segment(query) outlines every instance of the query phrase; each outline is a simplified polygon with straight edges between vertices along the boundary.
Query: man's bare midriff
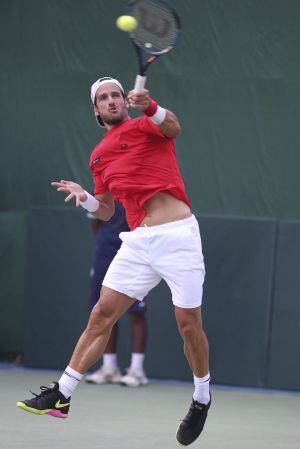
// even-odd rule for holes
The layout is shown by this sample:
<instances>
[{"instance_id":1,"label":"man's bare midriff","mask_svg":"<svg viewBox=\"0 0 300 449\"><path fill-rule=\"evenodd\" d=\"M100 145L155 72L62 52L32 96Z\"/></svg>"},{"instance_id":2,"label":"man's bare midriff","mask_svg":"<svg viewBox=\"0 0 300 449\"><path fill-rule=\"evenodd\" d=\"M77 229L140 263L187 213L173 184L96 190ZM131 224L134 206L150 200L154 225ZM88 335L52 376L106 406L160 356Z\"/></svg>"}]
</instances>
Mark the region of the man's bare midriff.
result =
<instances>
[{"instance_id":1,"label":"man's bare midriff","mask_svg":"<svg viewBox=\"0 0 300 449\"><path fill-rule=\"evenodd\" d=\"M144 206L146 210L147 214L139 226L154 226L163 224L184 219L190 217L192 214L190 209L188 205L183 201L179 200L171 195L163 192L159 192L145 202Z\"/></svg>"}]
</instances>

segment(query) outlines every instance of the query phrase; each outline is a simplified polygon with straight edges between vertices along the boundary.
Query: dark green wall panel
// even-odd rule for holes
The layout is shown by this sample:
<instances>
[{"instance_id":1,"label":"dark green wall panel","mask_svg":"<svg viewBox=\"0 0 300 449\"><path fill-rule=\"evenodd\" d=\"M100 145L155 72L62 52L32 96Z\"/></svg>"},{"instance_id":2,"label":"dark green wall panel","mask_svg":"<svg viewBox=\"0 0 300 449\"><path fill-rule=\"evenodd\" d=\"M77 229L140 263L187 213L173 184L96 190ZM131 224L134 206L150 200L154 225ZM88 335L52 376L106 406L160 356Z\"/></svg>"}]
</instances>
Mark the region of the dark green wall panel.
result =
<instances>
[{"instance_id":1,"label":"dark green wall panel","mask_svg":"<svg viewBox=\"0 0 300 449\"><path fill-rule=\"evenodd\" d=\"M203 314L205 327L210 340L211 354L211 369L214 382L235 385L266 386L266 375L271 334L271 322L273 306L275 245L277 232L277 223L272 220L255 220L232 218L201 216L199 220L202 234L207 273L204 289ZM93 241L88 221L83 212L78 210L35 208L30 213L29 226L27 285L24 306L24 363L28 366L48 368L63 368L67 364L77 340L85 326L88 314L87 305L89 270L92 258ZM150 295L147 315L149 331L146 365L148 374L153 377L191 380L191 373L182 351L182 341L177 330L170 293L166 285L162 282ZM121 321L118 351L122 368L128 366L130 354L130 331L127 318L123 317ZM280 385L275 381L273 387Z\"/></svg>"},{"instance_id":2,"label":"dark green wall panel","mask_svg":"<svg viewBox=\"0 0 300 449\"><path fill-rule=\"evenodd\" d=\"M300 390L300 303L299 299L300 285L300 226L298 222L281 222L279 225L279 232L277 248L276 267L276 279L274 291L274 301L272 313L272 330L270 342L270 347L267 385L272 388L287 388Z\"/></svg>"},{"instance_id":3,"label":"dark green wall panel","mask_svg":"<svg viewBox=\"0 0 300 449\"><path fill-rule=\"evenodd\" d=\"M24 283L24 269L26 257L25 250L25 245L27 229L27 217L26 213L19 212L0 212L0 257L1 261L0 280L0 352L20 354L22 347L23 300Z\"/></svg>"},{"instance_id":4,"label":"dark green wall panel","mask_svg":"<svg viewBox=\"0 0 300 449\"><path fill-rule=\"evenodd\" d=\"M270 309L272 290L276 227L275 221L200 216L199 220L203 243L207 274L204 286L203 313L204 325L209 338L210 346L211 373L214 382L235 385L264 386L269 333ZM182 342L177 331L170 294L166 286L162 284L154 290L150 296L149 325L149 349L146 365L150 375L157 377L191 380L191 374L182 352Z\"/></svg>"},{"instance_id":5,"label":"dark green wall panel","mask_svg":"<svg viewBox=\"0 0 300 449\"><path fill-rule=\"evenodd\" d=\"M85 327L88 315L87 303L89 284L89 269L92 256L93 241L91 233L89 220L82 210L75 210L34 208L29 213L29 227L27 270L27 281L24 302L24 321L23 360L26 366L48 368L62 368L68 361L77 340Z\"/></svg>"},{"instance_id":6,"label":"dark green wall panel","mask_svg":"<svg viewBox=\"0 0 300 449\"><path fill-rule=\"evenodd\" d=\"M292 389L300 389L299 378L300 361L298 344L299 336L299 313L297 300L299 289L298 264L300 244L300 223L265 220L201 216L199 220L202 236L207 273L204 286L203 319L210 343L211 372L214 382L224 384ZM24 305L24 362L27 366L62 369L67 364L77 340L85 326L88 317L87 300L90 264L92 259L93 243L88 220L82 211L63 208L58 209L34 208L30 213L25 300ZM182 351L182 341L177 330L170 292L163 282L150 293L147 316L149 332L146 362L147 373L152 377L191 380L191 373ZM120 336L118 344L118 354L121 367L126 368L130 359L130 330L125 315L120 322Z\"/></svg>"},{"instance_id":7,"label":"dark green wall panel","mask_svg":"<svg viewBox=\"0 0 300 449\"><path fill-rule=\"evenodd\" d=\"M200 226L202 231L203 247L206 262L207 274L204 290L204 318L211 347L211 360L213 375L216 382L229 384L261 386L265 385L265 375L268 343L270 328L270 310L273 285L276 229L276 222L272 220L256 220L218 217L200 217Z\"/></svg>"}]
</instances>

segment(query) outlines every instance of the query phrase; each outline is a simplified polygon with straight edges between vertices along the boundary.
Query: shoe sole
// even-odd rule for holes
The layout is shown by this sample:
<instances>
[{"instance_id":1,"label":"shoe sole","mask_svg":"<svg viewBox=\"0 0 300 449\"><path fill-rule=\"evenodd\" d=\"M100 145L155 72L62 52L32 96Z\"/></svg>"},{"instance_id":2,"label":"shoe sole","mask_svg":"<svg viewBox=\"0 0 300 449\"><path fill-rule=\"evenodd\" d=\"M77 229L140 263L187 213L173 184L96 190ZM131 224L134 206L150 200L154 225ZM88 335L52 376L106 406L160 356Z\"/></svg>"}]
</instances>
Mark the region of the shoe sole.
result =
<instances>
[{"instance_id":1,"label":"shoe sole","mask_svg":"<svg viewBox=\"0 0 300 449\"><path fill-rule=\"evenodd\" d=\"M184 447L188 445L186 445L184 444L179 441L177 437L177 434L180 426L179 426L176 433L175 437L176 443L180 446Z\"/></svg>"},{"instance_id":2,"label":"shoe sole","mask_svg":"<svg viewBox=\"0 0 300 449\"><path fill-rule=\"evenodd\" d=\"M109 381L99 382L95 382L97 381L85 379L87 383L92 384L98 385L115 384L119 384L120 382L119 380Z\"/></svg>"},{"instance_id":3,"label":"shoe sole","mask_svg":"<svg viewBox=\"0 0 300 449\"><path fill-rule=\"evenodd\" d=\"M148 382L144 383L139 383L134 385L130 384L129 384L125 382L120 381L119 383L121 386L128 387L136 388L137 387L144 386L148 385Z\"/></svg>"},{"instance_id":4,"label":"shoe sole","mask_svg":"<svg viewBox=\"0 0 300 449\"><path fill-rule=\"evenodd\" d=\"M194 443L200 436L202 434L203 428L202 430L198 436L192 441L188 443L185 444L180 442L177 437L177 435L180 425L177 430L175 438L177 443L178 443L178 445L186 447L187 446Z\"/></svg>"},{"instance_id":5,"label":"shoe sole","mask_svg":"<svg viewBox=\"0 0 300 449\"><path fill-rule=\"evenodd\" d=\"M25 404L21 402L17 402L16 406L28 412L33 413L39 415L50 415L57 418L63 418L63 419L67 418L68 414L65 414L59 411L60 410L50 409L40 410L29 407Z\"/></svg>"}]
</instances>

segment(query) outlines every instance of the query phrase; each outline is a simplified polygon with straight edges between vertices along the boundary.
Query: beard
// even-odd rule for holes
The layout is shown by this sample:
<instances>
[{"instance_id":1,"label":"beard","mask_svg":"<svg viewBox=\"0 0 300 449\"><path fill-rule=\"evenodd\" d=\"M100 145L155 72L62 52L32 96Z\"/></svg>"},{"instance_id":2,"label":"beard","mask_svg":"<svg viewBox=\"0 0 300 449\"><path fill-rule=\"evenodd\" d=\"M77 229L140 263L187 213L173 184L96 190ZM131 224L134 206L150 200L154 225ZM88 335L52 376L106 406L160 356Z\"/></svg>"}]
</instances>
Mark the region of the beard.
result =
<instances>
[{"instance_id":1,"label":"beard","mask_svg":"<svg viewBox=\"0 0 300 449\"><path fill-rule=\"evenodd\" d=\"M121 123L125 118L127 115L127 108L126 111L123 111L116 115L107 117L103 116L101 116L102 121L107 124L109 125L113 125Z\"/></svg>"}]
</instances>

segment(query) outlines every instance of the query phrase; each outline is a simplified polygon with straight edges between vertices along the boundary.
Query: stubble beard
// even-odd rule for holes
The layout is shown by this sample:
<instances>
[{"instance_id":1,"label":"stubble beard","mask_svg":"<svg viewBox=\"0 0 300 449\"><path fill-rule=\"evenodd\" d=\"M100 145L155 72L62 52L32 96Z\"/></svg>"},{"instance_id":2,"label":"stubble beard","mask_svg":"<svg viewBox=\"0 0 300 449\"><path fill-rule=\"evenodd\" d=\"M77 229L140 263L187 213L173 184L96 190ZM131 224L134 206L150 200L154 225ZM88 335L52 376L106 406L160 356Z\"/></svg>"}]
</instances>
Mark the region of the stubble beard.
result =
<instances>
[{"instance_id":1,"label":"stubble beard","mask_svg":"<svg viewBox=\"0 0 300 449\"><path fill-rule=\"evenodd\" d=\"M111 125L115 125L120 123L126 118L127 114L127 111L128 110L120 112L117 116L107 117L101 117L102 121L106 124Z\"/></svg>"}]
</instances>

